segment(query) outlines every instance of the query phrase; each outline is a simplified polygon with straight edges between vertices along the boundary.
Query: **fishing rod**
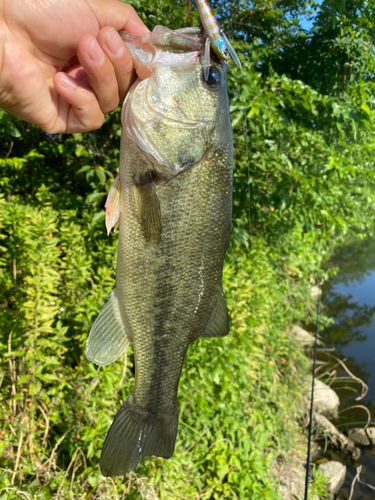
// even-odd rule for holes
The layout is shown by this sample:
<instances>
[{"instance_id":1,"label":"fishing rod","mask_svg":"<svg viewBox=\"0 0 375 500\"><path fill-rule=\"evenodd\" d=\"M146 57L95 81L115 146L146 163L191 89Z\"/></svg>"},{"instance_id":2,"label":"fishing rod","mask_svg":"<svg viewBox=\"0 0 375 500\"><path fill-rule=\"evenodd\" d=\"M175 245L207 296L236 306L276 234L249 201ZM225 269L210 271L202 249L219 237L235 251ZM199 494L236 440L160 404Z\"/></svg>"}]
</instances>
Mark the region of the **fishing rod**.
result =
<instances>
[{"instance_id":1,"label":"fishing rod","mask_svg":"<svg viewBox=\"0 0 375 500\"><path fill-rule=\"evenodd\" d=\"M319 322L320 302L321 293L320 282L318 285L319 291L317 300L316 319L316 325L314 346L313 367L311 390L310 412L309 417L308 447L307 452L306 468L305 485L304 500L308 500L308 492L310 480L311 458L311 449L312 433L313 411L314 393L315 375L317 356L317 347L319 326Z\"/></svg>"}]
</instances>

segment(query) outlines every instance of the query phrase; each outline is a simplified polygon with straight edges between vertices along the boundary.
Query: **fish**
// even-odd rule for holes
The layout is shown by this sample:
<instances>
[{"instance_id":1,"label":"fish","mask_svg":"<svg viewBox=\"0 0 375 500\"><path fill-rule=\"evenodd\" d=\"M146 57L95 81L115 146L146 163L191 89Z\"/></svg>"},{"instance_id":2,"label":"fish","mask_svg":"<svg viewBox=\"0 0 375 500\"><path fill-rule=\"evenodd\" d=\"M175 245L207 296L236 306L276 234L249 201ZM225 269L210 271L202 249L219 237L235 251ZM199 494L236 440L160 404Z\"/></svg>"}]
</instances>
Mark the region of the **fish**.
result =
<instances>
[{"instance_id":1,"label":"fish","mask_svg":"<svg viewBox=\"0 0 375 500\"><path fill-rule=\"evenodd\" d=\"M133 84L123 104L119 173L108 195L106 206L106 229L119 227L119 238L115 287L92 327L86 345L86 358L99 365L109 365L124 353L131 341L133 345L135 369L134 389L116 415L107 434L100 456L100 468L104 476L123 475L133 470L144 457L153 455L169 459L174 452L179 416L177 394L180 376L189 345L199 338L220 338L229 334L229 317L222 285L223 264L231 228L233 147L227 91L227 64L212 52L208 80L203 75L203 56L206 36L200 28L184 28L176 31L158 25L150 33L137 38L122 31L122 36L132 55L137 74L143 76Z\"/></svg>"}]
</instances>

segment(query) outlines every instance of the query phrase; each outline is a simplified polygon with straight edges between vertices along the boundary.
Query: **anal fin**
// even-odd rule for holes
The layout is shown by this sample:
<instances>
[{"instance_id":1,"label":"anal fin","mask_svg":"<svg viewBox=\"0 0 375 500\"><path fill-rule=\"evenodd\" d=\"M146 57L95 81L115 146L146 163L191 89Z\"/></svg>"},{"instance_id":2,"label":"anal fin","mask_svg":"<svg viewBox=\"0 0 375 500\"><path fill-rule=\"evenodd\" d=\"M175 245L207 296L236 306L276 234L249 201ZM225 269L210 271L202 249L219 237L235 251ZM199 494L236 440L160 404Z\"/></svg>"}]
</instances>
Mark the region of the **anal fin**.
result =
<instances>
[{"instance_id":1,"label":"anal fin","mask_svg":"<svg viewBox=\"0 0 375 500\"><path fill-rule=\"evenodd\" d=\"M100 312L92 327L86 344L85 353L88 360L96 364L104 366L113 362L121 356L129 345L130 341L127 336L120 312L118 300L115 289L112 293L109 300L104 306Z\"/></svg>"},{"instance_id":2,"label":"anal fin","mask_svg":"<svg viewBox=\"0 0 375 500\"><path fill-rule=\"evenodd\" d=\"M217 298L216 303L213 309L209 320L204 331L200 335L201 338L217 338L226 336L229 332L230 329L229 324L229 320L227 306L224 294L220 286L220 289Z\"/></svg>"}]
</instances>

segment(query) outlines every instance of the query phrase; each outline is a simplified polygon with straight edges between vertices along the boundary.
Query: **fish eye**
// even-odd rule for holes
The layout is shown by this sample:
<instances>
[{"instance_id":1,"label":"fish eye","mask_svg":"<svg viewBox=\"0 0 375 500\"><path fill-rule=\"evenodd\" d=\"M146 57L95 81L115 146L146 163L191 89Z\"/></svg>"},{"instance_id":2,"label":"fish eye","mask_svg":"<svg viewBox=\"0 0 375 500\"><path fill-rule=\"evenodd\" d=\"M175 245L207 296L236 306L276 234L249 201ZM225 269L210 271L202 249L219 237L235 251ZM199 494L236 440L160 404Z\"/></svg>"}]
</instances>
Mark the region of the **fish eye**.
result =
<instances>
[{"instance_id":1,"label":"fish eye","mask_svg":"<svg viewBox=\"0 0 375 500\"><path fill-rule=\"evenodd\" d=\"M209 87L214 87L218 86L221 82L222 76L220 70L214 66L210 66L208 75L207 79L205 79L203 74L203 80L205 84Z\"/></svg>"}]
</instances>

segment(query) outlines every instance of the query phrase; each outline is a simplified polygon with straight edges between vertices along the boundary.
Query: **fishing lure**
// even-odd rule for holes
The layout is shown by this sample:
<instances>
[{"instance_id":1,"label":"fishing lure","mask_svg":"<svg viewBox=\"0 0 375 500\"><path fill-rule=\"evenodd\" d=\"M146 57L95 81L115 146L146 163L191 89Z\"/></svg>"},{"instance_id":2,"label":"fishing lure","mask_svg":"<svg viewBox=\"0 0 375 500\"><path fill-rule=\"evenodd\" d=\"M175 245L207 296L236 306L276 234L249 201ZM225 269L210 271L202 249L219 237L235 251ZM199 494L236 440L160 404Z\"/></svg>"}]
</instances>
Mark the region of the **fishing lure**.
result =
<instances>
[{"instance_id":1,"label":"fishing lure","mask_svg":"<svg viewBox=\"0 0 375 500\"><path fill-rule=\"evenodd\" d=\"M211 46L220 59L227 61L231 57L236 65L241 68L241 63L236 53L225 34L221 29L206 0L195 0L196 5L198 10L203 27L208 38L207 37L204 56L204 76L207 81L209 73L210 51Z\"/></svg>"}]
</instances>

